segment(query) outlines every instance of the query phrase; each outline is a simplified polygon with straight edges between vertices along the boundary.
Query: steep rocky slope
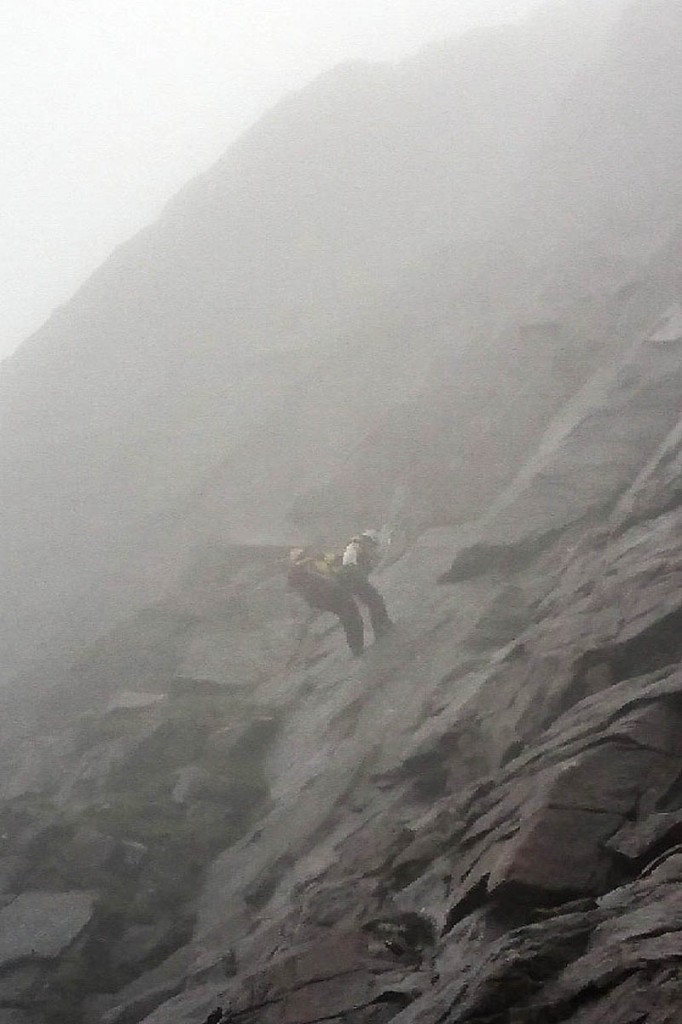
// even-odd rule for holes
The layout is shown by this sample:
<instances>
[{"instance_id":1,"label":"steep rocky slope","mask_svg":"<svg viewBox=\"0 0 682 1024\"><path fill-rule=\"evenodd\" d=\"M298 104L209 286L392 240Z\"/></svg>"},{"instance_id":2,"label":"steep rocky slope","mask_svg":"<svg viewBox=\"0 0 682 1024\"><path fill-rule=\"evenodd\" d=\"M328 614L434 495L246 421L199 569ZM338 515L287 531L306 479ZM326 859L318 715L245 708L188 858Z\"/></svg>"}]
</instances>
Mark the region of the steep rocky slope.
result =
<instances>
[{"instance_id":1,"label":"steep rocky slope","mask_svg":"<svg viewBox=\"0 0 682 1024\"><path fill-rule=\"evenodd\" d=\"M682 1008L680 885L682 879L680 607L682 512L670 469L682 455L675 375L682 366L682 317L672 308L648 334L645 359L628 352L602 389L599 409L565 410L490 517L464 529L427 530L378 575L398 628L359 662L350 659L337 626L322 617L298 634L299 613L281 583L282 550L240 547L198 552L174 591L82 656L67 693L54 691L37 734L6 742L2 809L4 837L0 1003L12 1022L96 1021L201 1024L217 1006L248 1022L476 1021L673 1022ZM579 471L559 504L564 516L512 529L502 521L528 494L563 481L568 458L587 468L594 449L625 474L591 476L587 510Z\"/></svg>"},{"instance_id":2,"label":"steep rocky slope","mask_svg":"<svg viewBox=\"0 0 682 1024\"><path fill-rule=\"evenodd\" d=\"M253 1024L475 1024L673 1024L682 1013L682 597L682 220L678 178L682 92L678 3L631 4L613 29L609 3L599 33L576 40L587 7L559 4L525 28L477 36L393 69L345 69L288 101L171 206L160 223L119 252L6 369L4 536L10 541L7 678L0 722L0 1024L203 1024L209 1016ZM286 542L297 536L335 543L349 528L391 518L399 529L377 580L397 625L394 633L352 660L333 618L309 621L282 579Z\"/></svg>"},{"instance_id":3,"label":"steep rocky slope","mask_svg":"<svg viewBox=\"0 0 682 1024\"><path fill-rule=\"evenodd\" d=\"M477 512L512 475L554 411L616 344L635 340L661 301L613 302L621 289L671 289L663 273L649 279L648 263L667 243L677 215L679 77L669 51L674 32L605 28L622 2L559 5L527 25L478 33L393 67L352 66L340 69L286 100L230 150L222 161L170 203L160 221L121 248L2 369L2 472L8 494L1 511L8 593L2 609L5 680L29 668L29 678L51 678L66 654L130 610L158 598L188 548L200 541L276 542L348 528L349 522L400 514L419 525L459 521ZM632 67L652 118L630 118ZM511 377L519 386L500 407L501 382ZM554 372L532 378L532 363L546 362ZM660 62L671 70L662 90ZM481 469L468 471L473 453Z\"/></svg>"}]
</instances>

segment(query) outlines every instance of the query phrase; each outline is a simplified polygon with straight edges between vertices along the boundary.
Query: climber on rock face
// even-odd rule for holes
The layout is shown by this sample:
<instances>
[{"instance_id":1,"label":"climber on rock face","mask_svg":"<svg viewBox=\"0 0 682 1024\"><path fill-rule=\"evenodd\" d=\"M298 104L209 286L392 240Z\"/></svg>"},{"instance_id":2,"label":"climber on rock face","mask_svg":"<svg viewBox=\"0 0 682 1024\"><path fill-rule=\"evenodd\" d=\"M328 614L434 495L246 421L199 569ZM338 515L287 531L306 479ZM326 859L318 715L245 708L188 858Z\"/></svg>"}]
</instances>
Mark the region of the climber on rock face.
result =
<instances>
[{"instance_id":1,"label":"climber on rock face","mask_svg":"<svg viewBox=\"0 0 682 1024\"><path fill-rule=\"evenodd\" d=\"M290 553L287 579L288 585L298 593L311 608L332 613L338 617L343 627L348 645L355 656L362 655L364 647L364 629L362 617L350 591L341 584L339 577L340 561L339 557L308 554L305 549L295 548Z\"/></svg>"},{"instance_id":2,"label":"climber on rock face","mask_svg":"<svg viewBox=\"0 0 682 1024\"><path fill-rule=\"evenodd\" d=\"M383 599L367 577L378 561L379 540L370 530L365 533L352 538L341 555L313 555L298 547L291 551L289 560L288 585L303 597L307 604L312 608L330 612L338 617L343 627L348 645L355 656L362 654L364 649L364 624L355 598L367 606L375 639L383 636L392 627Z\"/></svg>"},{"instance_id":3,"label":"climber on rock face","mask_svg":"<svg viewBox=\"0 0 682 1024\"><path fill-rule=\"evenodd\" d=\"M379 537L376 531L368 530L350 539L343 553L339 575L341 583L354 597L367 606L374 635L377 639L385 635L392 627L392 623L388 616L384 600L380 593L369 581L369 574L376 569L380 559L380 547Z\"/></svg>"}]
</instances>

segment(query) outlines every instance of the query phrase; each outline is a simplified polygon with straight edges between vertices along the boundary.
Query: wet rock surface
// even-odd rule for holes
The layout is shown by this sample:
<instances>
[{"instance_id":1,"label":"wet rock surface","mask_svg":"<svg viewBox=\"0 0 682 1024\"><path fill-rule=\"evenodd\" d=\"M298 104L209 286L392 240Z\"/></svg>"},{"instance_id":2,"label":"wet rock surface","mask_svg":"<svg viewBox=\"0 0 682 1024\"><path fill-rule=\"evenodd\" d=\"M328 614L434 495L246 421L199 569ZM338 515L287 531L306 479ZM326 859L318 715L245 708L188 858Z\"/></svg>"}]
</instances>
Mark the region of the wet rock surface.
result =
<instances>
[{"instance_id":1,"label":"wet rock surface","mask_svg":"<svg viewBox=\"0 0 682 1024\"><path fill-rule=\"evenodd\" d=\"M551 1021L673 1021L682 1005L678 892L682 759L679 589L682 513L664 508L649 521L614 530L618 509L602 522L555 537L531 560L516 569L441 586L434 584L449 544L457 547L456 533L426 535L378 579L398 621L396 636L370 650L358 666L348 662L337 630L314 632L312 645L321 655L311 668L292 668L287 687L264 682L263 693L282 709L282 728L266 755L273 805L257 827L216 858L204 878L191 950L203 965L188 969L185 990L144 1020L203 1020L217 1004L248 1020ZM229 948L237 958L235 982L206 983L206 963ZM501 614L511 598L518 597L518 616ZM420 594L416 615L405 615Z\"/></svg>"},{"instance_id":2,"label":"wet rock surface","mask_svg":"<svg viewBox=\"0 0 682 1024\"><path fill-rule=\"evenodd\" d=\"M74 751L66 801L63 778L4 804L6 857L23 856L24 870L0 915L14 913L36 888L48 906L58 880L72 894L75 875L94 896L86 921L24 975L21 959L4 978L0 1004L57 1022L78 1011L91 1024L202 1023L218 1005L239 1020L300 1024L325 1019L358 1022L418 1022L673 1021L681 1004L682 683L678 569L682 564L682 511L665 508L651 520L618 527L618 507L600 522L559 535L523 567L448 584L436 582L462 537L447 529L425 534L376 577L397 623L394 636L369 647L363 660L350 660L338 627L323 618L312 623L303 639L293 621L279 657L287 669L265 674L248 696L229 682L183 676L159 685L160 700L108 699L100 715L90 711L67 725ZM124 736L122 760L94 756Z\"/></svg>"},{"instance_id":3,"label":"wet rock surface","mask_svg":"<svg viewBox=\"0 0 682 1024\"><path fill-rule=\"evenodd\" d=\"M217 1006L250 1023L304 1024L322 1019L378 1024L388 1021L606 1022L673 1021L680 1007L682 750L681 612L682 510L670 510L664 497L660 515L623 526L617 504L601 521L560 533L523 563L446 584L436 582L467 538L457 529L426 532L376 577L396 622L395 633L352 661L334 621L319 618L300 634L294 607L273 667L247 693L232 681L185 675L157 680L158 689L104 693L101 710L76 711L35 749L48 767L56 749L71 752L61 772L35 770L31 787L13 785L10 772L2 810L5 897L0 1007L50 1024L79 1018L93 1024L201 1024ZM226 591L207 580L184 642L192 649ZM272 593L282 584L277 556L264 582L260 558L253 583ZM281 635L281 605L275 602L259 628ZM173 599L179 605L197 600L181 588ZM15 771L25 779L25 762L18 758Z\"/></svg>"}]
</instances>

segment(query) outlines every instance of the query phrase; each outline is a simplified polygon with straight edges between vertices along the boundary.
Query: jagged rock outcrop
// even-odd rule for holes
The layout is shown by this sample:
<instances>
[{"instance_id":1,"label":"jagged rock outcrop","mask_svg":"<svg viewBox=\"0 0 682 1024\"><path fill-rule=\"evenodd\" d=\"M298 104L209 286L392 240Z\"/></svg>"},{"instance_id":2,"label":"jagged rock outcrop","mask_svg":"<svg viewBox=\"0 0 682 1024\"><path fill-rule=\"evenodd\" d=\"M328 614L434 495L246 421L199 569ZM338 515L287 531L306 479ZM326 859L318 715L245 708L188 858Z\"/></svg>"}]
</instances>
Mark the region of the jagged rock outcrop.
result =
<instances>
[{"instance_id":1,"label":"jagged rock outcrop","mask_svg":"<svg viewBox=\"0 0 682 1024\"><path fill-rule=\"evenodd\" d=\"M678 480L682 459L682 231L679 212L679 5L636 3L577 56L575 10L542 14L528 28L481 35L394 69L346 69L287 102L172 205L159 225L120 251L8 369L10 498L5 509L18 588L11 612L25 674L2 695L0 813L0 1024L263 1024L547 1024L673 1024L682 1011L682 502ZM296 532L334 544L346 527L386 514L398 529L377 580L396 625L392 633L352 660L333 618L308 619L284 584L285 541ZM319 145L311 151L291 127L309 116Z\"/></svg>"}]
</instances>

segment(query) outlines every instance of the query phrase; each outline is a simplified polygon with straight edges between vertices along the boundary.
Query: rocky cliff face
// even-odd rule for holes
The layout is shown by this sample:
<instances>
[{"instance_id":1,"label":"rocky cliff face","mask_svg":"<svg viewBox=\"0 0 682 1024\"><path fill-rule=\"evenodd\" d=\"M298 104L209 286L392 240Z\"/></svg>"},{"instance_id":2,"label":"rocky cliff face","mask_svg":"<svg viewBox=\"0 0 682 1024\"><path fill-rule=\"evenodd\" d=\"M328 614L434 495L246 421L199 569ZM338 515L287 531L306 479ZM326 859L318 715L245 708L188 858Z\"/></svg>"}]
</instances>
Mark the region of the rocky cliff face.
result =
<instances>
[{"instance_id":1,"label":"rocky cliff face","mask_svg":"<svg viewBox=\"0 0 682 1024\"><path fill-rule=\"evenodd\" d=\"M42 704L42 726L4 744L0 1003L9 1022L93 1021L202 1023L217 1006L246 1021L604 1021L674 1021L681 1007L679 883L682 879L680 605L682 514L673 466L682 454L671 389L682 358L682 321L673 309L600 386L600 405L563 410L534 457L477 529L426 531L376 577L397 623L396 632L353 662L334 623L321 618L295 636L295 611L280 582L281 550L235 548L200 552L173 592L82 655L69 690ZM630 483L603 472L589 486L589 509L577 474L572 493L561 489L567 461L585 464L606 445ZM544 513L520 527L529 494ZM561 494L556 507L540 496Z\"/></svg>"},{"instance_id":2,"label":"rocky cliff face","mask_svg":"<svg viewBox=\"0 0 682 1024\"><path fill-rule=\"evenodd\" d=\"M674 283L652 260L665 264L679 205L679 76L672 56L676 4L659 30L610 26L620 2L563 5L523 27L479 33L393 67L352 66L340 69L286 100L229 151L223 160L171 202L160 221L121 247L2 369L2 472L7 496L1 512L8 595L2 606L3 678L53 679L64 657L130 611L157 599L190 548L197 543L268 543L322 536L398 515L418 527L463 520L480 511L513 474L559 406L619 344L633 342L673 297ZM635 118L632 93L647 101ZM620 293L640 291L628 305Z\"/></svg>"},{"instance_id":3,"label":"rocky cliff face","mask_svg":"<svg viewBox=\"0 0 682 1024\"><path fill-rule=\"evenodd\" d=\"M7 368L7 534L11 539L9 630L21 681L3 690L0 804L0 1024L204 1024L208 1017L258 1024L475 1024L673 1024L682 1010L682 632L682 419L682 217L679 210L679 7L634 3L613 26L611 4L588 48L570 44L583 15L560 5L523 30L480 36L394 69L343 71L288 102L171 207L161 223L119 253ZM354 661L333 618L309 622L282 579L283 540L320 536L332 544L346 529L391 518L398 524L388 560L376 576L397 629ZM299 131L302 117L319 145L309 150Z\"/></svg>"}]
</instances>

